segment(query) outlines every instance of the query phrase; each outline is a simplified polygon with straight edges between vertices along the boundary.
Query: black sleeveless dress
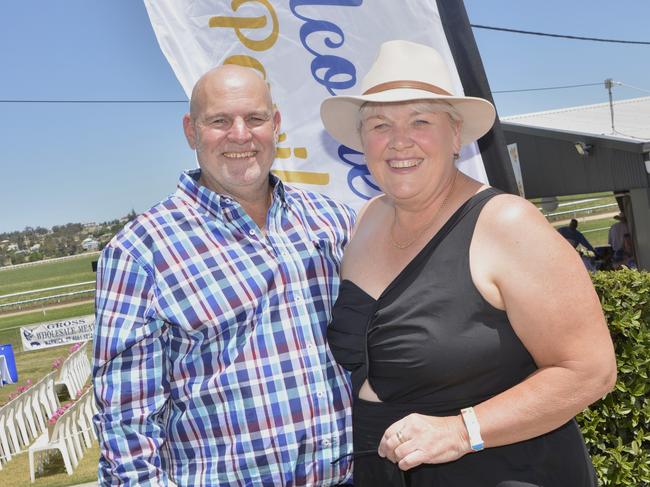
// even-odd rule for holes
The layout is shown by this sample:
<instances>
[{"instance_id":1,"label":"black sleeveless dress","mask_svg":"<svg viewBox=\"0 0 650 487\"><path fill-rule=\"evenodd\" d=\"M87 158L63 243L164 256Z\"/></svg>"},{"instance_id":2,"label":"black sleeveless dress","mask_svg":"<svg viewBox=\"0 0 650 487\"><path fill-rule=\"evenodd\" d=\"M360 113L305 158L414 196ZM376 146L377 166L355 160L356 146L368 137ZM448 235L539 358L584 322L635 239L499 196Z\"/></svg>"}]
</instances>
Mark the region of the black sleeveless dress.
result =
<instances>
[{"instance_id":1,"label":"black sleeveless dress","mask_svg":"<svg viewBox=\"0 0 650 487\"><path fill-rule=\"evenodd\" d=\"M475 195L459 208L440 230L376 300L348 279L342 282L328 330L329 345L336 360L351 372L353 388L354 483L356 487L406 486L417 487L503 487L507 486L592 487L597 485L595 474L580 432L574 420L547 434L525 441L468 454L453 462L433 465L426 464L404 473L393 463L376 455L377 447L386 428L411 412L439 416L458 415L461 408L478 404L521 382L537 369L533 359L514 332L505 312L491 306L481 295L472 282L469 266L469 249L476 222L485 203L500 191L490 188ZM358 398L359 391L366 378L382 402L370 402Z\"/></svg>"}]
</instances>

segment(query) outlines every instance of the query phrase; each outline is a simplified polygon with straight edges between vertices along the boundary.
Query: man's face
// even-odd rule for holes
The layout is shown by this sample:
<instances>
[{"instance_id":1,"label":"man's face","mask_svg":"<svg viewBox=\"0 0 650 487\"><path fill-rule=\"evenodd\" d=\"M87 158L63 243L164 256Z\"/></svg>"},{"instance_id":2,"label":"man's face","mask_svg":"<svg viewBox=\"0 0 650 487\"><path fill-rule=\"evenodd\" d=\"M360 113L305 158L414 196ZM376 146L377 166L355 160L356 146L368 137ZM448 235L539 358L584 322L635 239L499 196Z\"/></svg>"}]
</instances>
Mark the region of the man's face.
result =
<instances>
[{"instance_id":1,"label":"man's face","mask_svg":"<svg viewBox=\"0 0 650 487\"><path fill-rule=\"evenodd\" d=\"M269 172L275 156L275 143L280 127L280 114L273 107L268 89L264 81L252 71L234 67L226 67L211 72L200 81L201 85L193 94L192 115L184 117L184 129L189 145L196 151L201 173L202 184L217 192L245 198L257 197L267 188Z\"/></svg>"}]
</instances>

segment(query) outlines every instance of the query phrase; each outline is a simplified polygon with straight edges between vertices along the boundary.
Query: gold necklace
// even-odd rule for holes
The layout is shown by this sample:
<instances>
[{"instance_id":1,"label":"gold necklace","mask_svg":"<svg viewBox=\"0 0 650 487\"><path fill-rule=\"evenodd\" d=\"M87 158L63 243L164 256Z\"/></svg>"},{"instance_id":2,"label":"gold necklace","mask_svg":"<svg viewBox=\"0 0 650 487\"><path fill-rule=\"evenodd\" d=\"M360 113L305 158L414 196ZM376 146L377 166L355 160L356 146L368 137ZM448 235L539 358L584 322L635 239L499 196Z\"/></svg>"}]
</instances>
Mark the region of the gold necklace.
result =
<instances>
[{"instance_id":1,"label":"gold necklace","mask_svg":"<svg viewBox=\"0 0 650 487\"><path fill-rule=\"evenodd\" d=\"M413 238L403 243L398 242L393 236L397 218L395 206L394 208L394 218L389 232L391 243L394 247L401 250L407 248L412 245L415 241L419 239L426 230L431 227L446 204L455 185L458 169L454 174L452 182L441 204L435 212L430 220L417 232Z\"/></svg>"}]
</instances>

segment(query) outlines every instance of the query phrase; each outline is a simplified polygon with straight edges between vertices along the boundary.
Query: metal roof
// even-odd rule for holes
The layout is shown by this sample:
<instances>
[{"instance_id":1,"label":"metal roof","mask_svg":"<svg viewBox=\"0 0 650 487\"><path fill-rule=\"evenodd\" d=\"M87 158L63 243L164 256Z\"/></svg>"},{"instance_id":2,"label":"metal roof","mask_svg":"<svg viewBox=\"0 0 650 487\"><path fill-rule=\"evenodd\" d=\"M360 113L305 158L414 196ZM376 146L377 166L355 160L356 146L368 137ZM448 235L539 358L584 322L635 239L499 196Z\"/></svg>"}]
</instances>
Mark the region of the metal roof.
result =
<instances>
[{"instance_id":1,"label":"metal roof","mask_svg":"<svg viewBox=\"0 0 650 487\"><path fill-rule=\"evenodd\" d=\"M501 121L518 125L581 133L633 142L650 142L650 96L638 98L613 101L614 123L614 132L612 129L610 105L606 103L565 108L533 113L502 117Z\"/></svg>"}]
</instances>

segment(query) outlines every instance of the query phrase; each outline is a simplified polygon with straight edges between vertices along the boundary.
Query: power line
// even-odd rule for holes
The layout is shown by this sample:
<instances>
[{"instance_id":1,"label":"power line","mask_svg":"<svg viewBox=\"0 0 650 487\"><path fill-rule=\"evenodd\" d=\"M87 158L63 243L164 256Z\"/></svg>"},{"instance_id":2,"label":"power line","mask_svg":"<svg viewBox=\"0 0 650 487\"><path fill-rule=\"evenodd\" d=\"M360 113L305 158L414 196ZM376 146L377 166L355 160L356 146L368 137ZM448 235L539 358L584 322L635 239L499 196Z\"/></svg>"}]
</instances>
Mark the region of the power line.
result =
<instances>
[{"instance_id":1,"label":"power line","mask_svg":"<svg viewBox=\"0 0 650 487\"><path fill-rule=\"evenodd\" d=\"M596 86L603 86L603 82L597 83L581 84L575 85L571 85L548 87L534 88L524 89L504 90L492 91L492 93L506 93L527 92L538 91L555 90L562 89L583 87Z\"/></svg>"},{"instance_id":2,"label":"power line","mask_svg":"<svg viewBox=\"0 0 650 487\"><path fill-rule=\"evenodd\" d=\"M490 30L506 32L522 34L560 38L601 42L644 45L650 45L650 42L646 41L634 41L611 39L597 38L567 35L546 33L498 27L475 24L469 24L473 28Z\"/></svg>"},{"instance_id":3,"label":"power line","mask_svg":"<svg viewBox=\"0 0 650 487\"><path fill-rule=\"evenodd\" d=\"M42 99L44 100L34 99L0 99L0 103L26 103L77 104L141 104L170 103L188 103L188 100L64 100ZM542 91L567 89L596 86L603 86L603 82L592 83L534 88L505 90L495 90L491 92L494 94L501 94ZM647 93L650 93L650 90L639 88L618 81L614 84Z\"/></svg>"},{"instance_id":4,"label":"power line","mask_svg":"<svg viewBox=\"0 0 650 487\"><path fill-rule=\"evenodd\" d=\"M620 86L626 87L632 89L633 89L646 93L650 93L650 90L648 90L636 87L620 82L614 82Z\"/></svg>"}]
</instances>

